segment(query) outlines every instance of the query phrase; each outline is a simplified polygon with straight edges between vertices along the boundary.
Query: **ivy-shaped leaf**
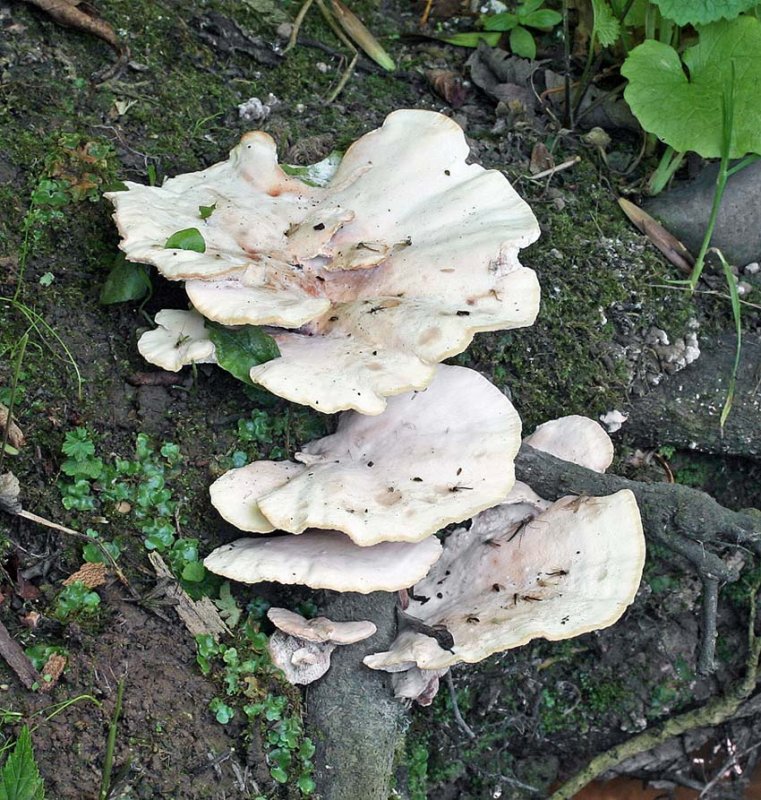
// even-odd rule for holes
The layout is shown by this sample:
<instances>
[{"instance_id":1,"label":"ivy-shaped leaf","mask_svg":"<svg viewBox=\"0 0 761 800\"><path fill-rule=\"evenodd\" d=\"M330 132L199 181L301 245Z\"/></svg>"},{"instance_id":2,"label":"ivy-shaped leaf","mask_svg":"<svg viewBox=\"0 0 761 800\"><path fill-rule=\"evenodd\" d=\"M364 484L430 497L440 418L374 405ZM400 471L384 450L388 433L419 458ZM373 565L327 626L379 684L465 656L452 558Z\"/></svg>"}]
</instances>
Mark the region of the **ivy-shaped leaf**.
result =
<instances>
[{"instance_id":1,"label":"ivy-shaped leaf","mask_svg":"<svg viewBox=\"0 0 761 800\"><path fill-rule=\"evenodd\" d=\"M761 83L761 22L754 17L742 17L734 20L717 22L700 29L698 44L686 50L682 62L677 51L664 43L648 40L631 51L620 71L630 81L625 91L625 98L643 128L652 133L679 152L693 151L705 158L715 158L721 156L723 139L723 104L728 92L733 86L734 120L729 157L738 158L750 153L761 153L761 107L758 101L758 88Z\"/></svg>"},{"instance_id":2,"label":"ivy-shaped leaf","mask_svg":"<svg viewBox=\"0 0 761 800\"><path fill-rule=\"evenodd\" d=\"M598 41L602 47L609 47L616 43L620 35L620 23L614 14L607 0L592 0L592 4L594 17L594 32Z\"/></svg>"},{"instance_id":3,"label":"ivy-shaped leaf","mask_svg":"<svg viewBox=\"0 0 761 800\"><path fill-rule=\"evenodd\" d=\"M107 305L141 299L151 291L151 283L147 269L144 265L131 263L127 261L123 254L119 254L101 290L99 301L102 305Z\"/></svg>"},{"instance_id":4,"label":"ivy-shaped leaf","mask_svg":"<svg viewBox=\"0 0 761 800\"><path fill-rule=\"evenodd\" d=\"M274 339L259 327L250 325L231 328L206 320L206 326L211 340L215 345L217 364L245 383L252 384L249 374L252 367L264 363L280 356L280 351Z\"/></svg>"},{"instance_id":5,"label":"ivy-shaped leaf","mask_svg":"<svg viewBox=\"0 0 761 800\"><path fill-rule=\"evenodd\" d=\"M21 730L13 750L7 759L0 773L0 800L44 800L44 785L35 760L31 740L31 735L28 727L24 726Z\"/></svg>"},{"instance_id":6,"label":"ivy-shaped leaf","mask_svg":"<svg viewBox=\"0 0 761 800\"><path fill-rule=\"evenodd\" d=\"M206 251L206 245L202 235L197 228L189 228L178 231L170 236L167 240L164 246L167 249L177 249L203 253Z\"/></svg>"},{"instance_id":7,"label":"ivy-shaped leaf","mask_svg":"<svg viewBox=\"0 0 761 800\"><path fill-rule=\"evenodd\" d=\"M209 206L199 205L199 215L202 220L207 220L212 214L216 208L216 202Z\"/></svg>"}]
</instances>

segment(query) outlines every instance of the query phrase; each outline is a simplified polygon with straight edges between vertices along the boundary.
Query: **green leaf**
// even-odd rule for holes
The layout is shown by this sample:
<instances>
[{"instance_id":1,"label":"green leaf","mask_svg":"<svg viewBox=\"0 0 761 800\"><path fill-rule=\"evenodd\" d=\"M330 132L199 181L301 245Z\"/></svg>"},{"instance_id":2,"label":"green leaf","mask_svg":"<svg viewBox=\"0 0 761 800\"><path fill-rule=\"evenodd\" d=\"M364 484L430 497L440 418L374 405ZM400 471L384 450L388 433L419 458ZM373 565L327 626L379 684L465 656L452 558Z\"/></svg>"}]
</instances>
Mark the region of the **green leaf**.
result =
<instances>
[{"instance_id":1,"label":"green leaf","mask_svg":"<svg viewBox=\"0 0 761 800\"><path fill-rule=\"evenodd\" d=\"M280 352L275 340L260 328L255 326L244 326L229 328L206 320L206 327L209 332L209 337L215 346L218 365L245 383L251 384L249 373L252 367L279 357Z\"/></svg>"},{"instance_id":2,"label":"green leaf","mask_svg":"<svg viewBox=\"0 0 761 800\"><path fill-rule=\"evenodd\" d=\"M65 436L61 449L64 454L78 461L86 460L95 453L95 448L90 438L89 432L83 427L78 427L72 431L68 431Z\"/></svg>"},{"instance_id":3,"label":"green leaf","mask_svg":"<svg viewBox=\"0 0 761 800\"><path fill-rule=\"evenodd\" d=\"M544 2L544 0L524 0L516 9L517 14L522 17L524 17L540 9Z\"/></svg>"},{"instance_id":4,"label":"green leaf","mask_svg":"<svg viewBox=\"0 0 761 800\"><path fill-rule=\"evenodd\" d=\"M148 271L144 265L129 263L121 253L117 258L102 287L99 299L100 304L105 305L131 301L141 299L149 293L152 287Z\"/></svg>"},{"instance_id":5,"label":"green leaf","mask_svg":"<svg viewBox=\"0 0 761 800\"><path fill-rule=\"evenodd\" d=\"M68 459L63 462L61 466L61 471L71 477L93 480L97 479L102 473L104 466L102 460L98 459L77 460L78 459Z\"/></svg>"},{"instance_id":6,"label":"green leaf","mask_svg":"<svg viewBox=\"0 0 761 800\"><path fill-rule=\"evenodd\" d=\"M201 220L207 220L212 214L216 208L216 202L209 206L199 205L198 209L199 211L199 215Z\"/></svg>"},{"instance_id":7,"label":"green leaf","mask_svg":"<svg viewBox=\"0 0 761 800\"><path fill-rule=\"evenodd\" d=\"M204 579L206 572L204 565L200 562L196 561L192 561L185 564L181 574L182 579L191 582L199 582Z\"/></svg>"},{"instance_id":8,"label":"green leaf","mask_svg":"<svg viewBox=\"0 0 761 800\"><path fill-rule=\"evenodd\" d=\"M281 164L282 170L288 175L296 177L306 184L313 186L325 186L332 178L335 174L342 159L342 153L338 151L332 151L325 159L312 165L300 166Z\"/></svg>"},{"instance_id":9,"label":"green leaf","mask_svg":"<svg viewBox=\"0 0 761 800\"><path fill-rule=\"evenodd\" d=\"M316 788L316 784L314 780L308 775L301 775L297 781L297 785L299 789L303 794L308 795L313 793Z\"/></svg>"},{"instance_id":10,"label":"green leaf","mask_svg":"<svg viewBox=\"0 0 761 800\"><path fill-rule=\"evenodd\" d=\"M684 66L677 52L667 45L650 39L631 51L621 71L630 82L625 91L625 98L644 129L654 134L679 152L693 151L706 158L721 157L723 134L723 104L726 90L732 83L732 66L734 62L734 118L729 157L739 158L749 153L761 153L761 107L758 101L758 88L761 82L761 22L753 17L744 17L728 22L717 22L699 30L699 43L684 52Z\"/></svg>"},{"instance_id":11,"label":"green leaf","mask_svg":"<svg viewBox=\"0 0 761 800\"><path fill-rule=\"evenodd\" d=\"M533 35L525 28L519 26L511 30L509 40L511 49L513 53L521 57L529 59L534 59L536 55L536 45Z\"/></svg>"},{"instance_id":12,"label":"green leaf","mask_svg":"<svg viewBox=\"0 0 761 800\"><path fill-rule=\"evenodd\" d=\"M757 5L758 0L654 0L664 17L674 21L680 26L691 25L704 25L722 19L732 20L736 18L742 13L751 9Z\"/></svg>"},{"instance_id":13,"label":"green leaf","mask_svg":"<svg viewBox=\"0 0 761 800\"><path fill-rule=\"evenodd\" d=\"M191 251L200 253L204 253L206 249L206 245L202 235L197 228L189 228L178 231L170 236L165 243L164 247L168 249L177 249Z\"/></svg>"},{"instance_id":14,"label":"green leaf","mask_svg":"<svg viewBox=\"0 0 761 800\"><path fill-rule=\"evenodd\" d=\"M484 31L496 31L505 32L511 30L517 26L519 21L517 15L509 12L503 12L482 18Z\"/></svg>"},{"instance_id":15,"label":"green leaf","mask_svg":"<svg viewBox=\"0 0 761 800\"><path fill-rule=\"evenodd\" d=\"M594 34L602 47L610 47L618 41L620 34L620 23L606 0L592 0L592 4L594 16Z\"/></svg>"},{"instance_id":16,"label":"green leaf","mask_svg":"<svg viewBox=\"0 0 761 800\"><path fill-rule=\"evenodd\" d=\"M288 782L288 776L286 772L282 767L278 766L273 766L270 770L270 774L275 781L279 783L284 784Z\"/></svg>"},{"instance_id":17,"label":"green leaf","mask_svg":"<svg viewBox=\"0 0 761 800\"><path fill-rule=\"evenodd\" d=\"M526 26L537 28L551 28L562 22L562 16L559 12L547 9L543 9L520 16L520 24Z\"/></svg>"},{"instance_id":18,"label":"green leaf","mask_svg":"<svg viewBox=\"0 0 761 800\"><path fill-rule=\"evenodd\" d=\"M497 45L501 37L501 32L478 31L480 32L469 32L457 33L447 37L440 37L440 40L446 43L458 46L476 48L481 40L493 47Z\"/></svg>"},{"instance_id":19,"label":"green leaf","mask_svg":"<svg viewBox=\"0 0 761 800\"><path fill-rule=\"evenodd\" d=\"M35 760L31 740L31 736L28 726L23 726L12 752L8 757L0 773L0 800L44 800L44 785Z\"/></svg>"},{"instance_id":20,"label":"green leaf","mask_svg":"<svg viewBox=\"0 0 761 800\"><path fill-rule=\"evenodd\" d=\"M215 605L220 612L220 616L226 621L229 627L234 628L239 622L242 612L233 596L232 596L229 582L225 581L220 588L219 595L219 599L213 601Z\"/></svg>"}]
</instances>

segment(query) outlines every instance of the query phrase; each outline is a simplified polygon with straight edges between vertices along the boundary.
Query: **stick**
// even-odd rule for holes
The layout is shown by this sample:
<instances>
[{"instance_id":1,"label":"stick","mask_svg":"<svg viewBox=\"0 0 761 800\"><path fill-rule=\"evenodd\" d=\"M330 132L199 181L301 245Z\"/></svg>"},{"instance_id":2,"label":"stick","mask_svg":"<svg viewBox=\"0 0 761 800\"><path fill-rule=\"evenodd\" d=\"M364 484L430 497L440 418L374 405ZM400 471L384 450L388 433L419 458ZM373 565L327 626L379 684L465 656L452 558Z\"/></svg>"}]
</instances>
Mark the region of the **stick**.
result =
<instances>
[{"instance_id":1,"label":"stick","mask_svg":"<svg viewBox=\"0 0 761 800\"><path fill-rule=\"evenodd\" d=\"M581 161L581 156L575 156L567 161L548 169L533 175L525 176L532 180L540 180L546 177L551 176L558 172L568 169Z\"/></svg>"},{"instance_id":2,"label":"stick","mask_svg":"<svg viewBox=\"0 0 761 800\"><path fill-rule=\"evenodd\" d=\"M11 637L4 625L0 621L0 654L15 673L23 685L28 689L32 689L34 685L39 683L41 679L37 671L18 643Z\"/></svg>"},{"instance_id":3,"label":"stick","mask_svg":"<svg viewBox=\"0 0 761 800\"><path fill-rule=\"evenodd\" d=\"M451 671L446 673L446 678L445 678L448 688L452 705L454 718L458 725L469 738L473 739L477 738L475 734L465 721L460 711L452 678Z\"/></svg>"}]
</instances>

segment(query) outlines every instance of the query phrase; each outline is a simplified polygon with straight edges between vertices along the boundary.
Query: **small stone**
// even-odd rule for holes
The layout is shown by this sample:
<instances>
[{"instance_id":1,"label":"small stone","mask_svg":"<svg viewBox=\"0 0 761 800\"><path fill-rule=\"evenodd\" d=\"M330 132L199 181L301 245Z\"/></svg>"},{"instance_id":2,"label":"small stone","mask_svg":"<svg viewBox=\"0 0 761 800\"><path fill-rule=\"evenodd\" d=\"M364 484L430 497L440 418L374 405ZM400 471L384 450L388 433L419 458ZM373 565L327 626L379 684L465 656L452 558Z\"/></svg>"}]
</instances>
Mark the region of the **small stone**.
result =
<instances>
[{"instance_id":1,"label":"small stone","mask_svg":"<svg viewBox=\"0 0 761 800\"><path fill-rule=\"evenodd\" d=\"M743 273L747 275L754 275L758 273L761 269L761 265L759 265L759 262L752 262L748 264L743 268Z\"/></svg>"},{"instance_id":2,"label":"small stone","mask_svg":"<svg viewBox=\"0 0 761 800\"><path fill-rule=\"evenodd\" d=\"M743 297L747 295L751 292L753 287L747 282L743 281L738 282L737 290L739 297Z\"/></svg>"},{"instance_id":3,"label":"small stone","mask_svg":"<svg viewBox=\"0 0 761 800\"><path fill-rule=\"evenodd\" d=\"M276 34L279 39L287 41L290 37L293 30L293 24L288 22L284 22L277 26Z\"/></svg>"}]
</instances>

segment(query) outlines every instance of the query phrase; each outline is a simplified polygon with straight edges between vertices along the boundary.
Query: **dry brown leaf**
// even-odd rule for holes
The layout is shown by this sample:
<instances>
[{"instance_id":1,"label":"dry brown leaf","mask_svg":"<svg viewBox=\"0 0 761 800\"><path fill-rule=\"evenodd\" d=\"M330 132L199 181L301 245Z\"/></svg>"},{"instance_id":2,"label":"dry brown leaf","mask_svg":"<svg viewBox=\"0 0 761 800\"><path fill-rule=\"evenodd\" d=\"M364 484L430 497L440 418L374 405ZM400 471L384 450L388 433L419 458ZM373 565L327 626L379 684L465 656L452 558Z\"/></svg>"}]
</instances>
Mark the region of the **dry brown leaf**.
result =
<instances>
[{"instance_id":1,"label":"dry brown leaf","mask_svg":"<svg viewBox=\"0 0 761 800\"><path fill-rule=\"evenodd\" d=\"M40 681L39 690L42 693L48 693L56 686L62 674L67 663L67 658L59 653L53 653L41 670L42 681Z\"/></svg>"},{"instance_id":2,"label":"dry brown leaf","mask_svg":"<svg viewBox=\"0 0 761 800\"><path fill-rule=\"evenodd\" d=\"M624 198L619 198L618 203L628 218L672 264L686 274L691 274L694 263L694 258L684 244L674 236L656 220L632 202Z\"/></svg>"},{"instance_id":3,"label":"dry brown leaf","mask_svg":"<svg viewBox=\"0 0 761 800\"><path fill-rule=\"evenodd\" d=\"M25 0L30 4L40 9L49 15L58 24L92 34L109 44L120 56L126 52L126 48L122 45L110 24L92 15L92 8L87 4L81 4L86 11L79 8L80 0Z\"/></svg>"},{"instance_id":4,"label":"dry brown leaf","mask_svg":"<svg viewBox=\"0 0 761 800\"><path fill-rule=\"evenodd\" d=\"M106 565L102 563L85 563L79 570L68 577L63 583L66 587L76 582L82 582L87 588L92 589L106 584Z\"/></svg>"},{"instance_id":5,"label":"dry brown leaf","mask_svg":"<svg viewBox=\"0 0 761 800\"><path fill-rule=\"evenodd\" d=\"M432 69L425 72L427 79L436 93L442 97L452 108L459 108L464 104L467 93L462 81L462 76L458 73L450 70L440 69Z\"/></svg>"},{"instance_id":6,"label":"dry brown leaf","mask_svg":"<svg viewBox=\"0 0 761 800\"><path fill-rule=\"evenodd\" d=\"M543 142L537 142L533 147L530 159L529 171L533 175L548 170L555 166L555 162L553 157L546 146Z\"/></svg>"},{"instance_id":7,"label":"dry brown leaf","mask_svg":"<svg viewBox=\"0 0 761 800\"><path fill-rule=\"evenodd\" d=\"M7 440L9 444L18 449L22 447L25 443L25 438L22 431L10 417L9 409L0 402L0 438L7 427Z\"/></svg>"}]
</instances>

